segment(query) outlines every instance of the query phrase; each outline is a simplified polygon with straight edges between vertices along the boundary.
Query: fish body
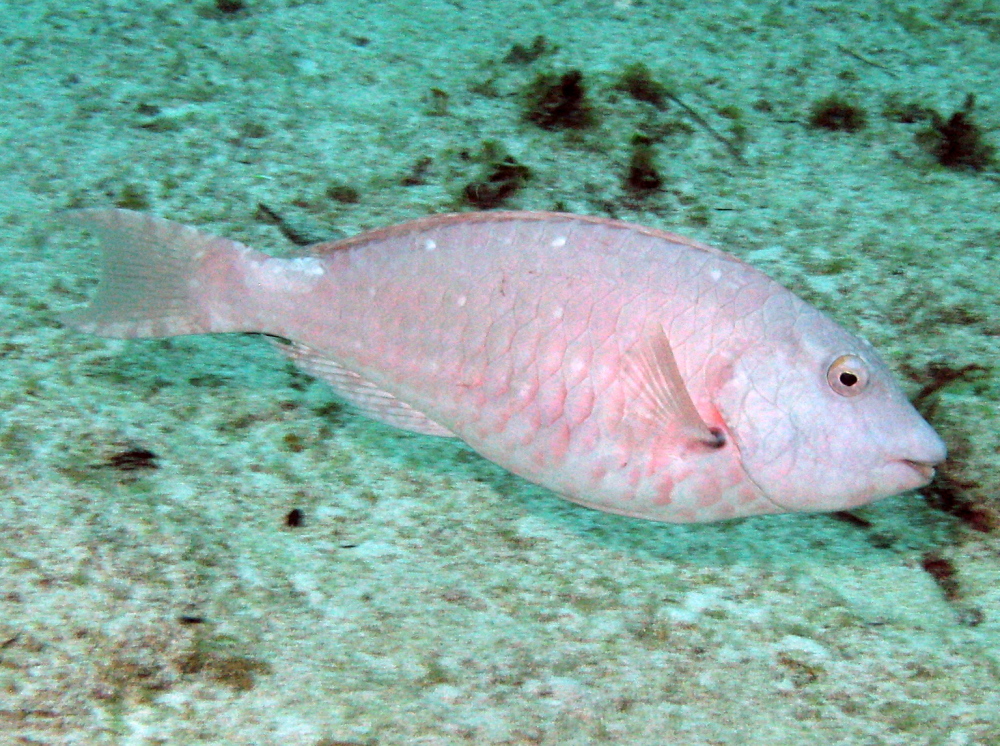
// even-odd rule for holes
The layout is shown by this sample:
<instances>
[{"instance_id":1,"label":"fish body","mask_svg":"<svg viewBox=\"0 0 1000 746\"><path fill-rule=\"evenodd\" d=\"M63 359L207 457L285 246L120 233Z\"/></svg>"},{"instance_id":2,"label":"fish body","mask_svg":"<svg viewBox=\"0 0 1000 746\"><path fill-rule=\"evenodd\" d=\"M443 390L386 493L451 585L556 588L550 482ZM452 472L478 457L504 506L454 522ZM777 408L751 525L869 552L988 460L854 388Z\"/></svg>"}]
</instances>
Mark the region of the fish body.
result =
<instances>
[{"instance_id":1,"label":"fish body","mask_svg":"<svg viewBox=\"0 0 1000 746\"><path fill-rule=\"evenodd\" d=\"M125 210L82 210L67 214L101 238L105 270L94 301L64 319L79 330L115 337L153 337L216 332L259 332L283 339L275 344L304 370L326 381L369 416L411 431L459 438L490 460L583 506L670 523L708 521L765 513L846 509L926 484L945 455L944 444L908 402L874 349L761 272L726 253L673 234L607 219L553 213L501 212L434 216L312 248L310 257L280 259L170 221Z\"/></svg>"}]
</instances>

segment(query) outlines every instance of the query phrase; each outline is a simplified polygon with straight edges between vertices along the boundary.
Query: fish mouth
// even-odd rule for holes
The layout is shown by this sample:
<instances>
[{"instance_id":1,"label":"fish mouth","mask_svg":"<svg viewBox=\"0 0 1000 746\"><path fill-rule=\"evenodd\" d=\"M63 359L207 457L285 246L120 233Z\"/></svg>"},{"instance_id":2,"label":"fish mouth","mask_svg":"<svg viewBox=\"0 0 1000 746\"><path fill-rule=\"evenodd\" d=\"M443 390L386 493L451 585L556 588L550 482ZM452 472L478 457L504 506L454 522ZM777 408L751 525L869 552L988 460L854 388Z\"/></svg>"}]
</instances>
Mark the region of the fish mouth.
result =
<instances>
[{"instance_id":1,"label":"fish mouth","mask_svg":"<svg viewBox=\"0 0 1000 746\"><path fill-rule=\"evenodd\" d=\"M913 478L907 481L912 482L912 486L907 489L914 489L928 484L934 477L936 473L936 463L932 463L905 459L899 459L896 463L907 468L910 471Z\"/></svg>"}]
</instances>

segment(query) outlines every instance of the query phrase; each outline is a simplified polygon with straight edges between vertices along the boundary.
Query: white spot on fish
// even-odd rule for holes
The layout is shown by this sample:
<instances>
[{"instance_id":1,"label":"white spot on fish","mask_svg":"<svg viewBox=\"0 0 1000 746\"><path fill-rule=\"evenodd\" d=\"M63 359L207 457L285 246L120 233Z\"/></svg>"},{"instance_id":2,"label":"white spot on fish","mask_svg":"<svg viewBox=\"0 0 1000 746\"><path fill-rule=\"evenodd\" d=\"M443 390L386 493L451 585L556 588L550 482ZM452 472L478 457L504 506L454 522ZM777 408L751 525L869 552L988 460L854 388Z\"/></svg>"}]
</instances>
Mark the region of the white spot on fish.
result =
<instances>
[{"instance_id":1,"label":"white spot on fish","mask_svg":"<svg viewBox=\"0 0 1000 746\"><path fill-rule=\"evenodd\" d=\"M464 295L460 295L456 301L456 307L464 307L467 302L467 297Z\"/></svg>"},{"instance_id":2,"label":"white spot on fish","mask_svg":"<svg viewBox=\"0 0 1000 746\"><path fill-rule=\"evenodd\" d=\"M554 239L551 243L552 248L558 248L562 247L566 245L567 239L565 236L559 236Z\"/></svg>"},{"instance_id":3,"label":"white spot on fish","mask_svg":"<svg viewBox=\"0 0 1000 746\"><path fill-rule=\"evenodd\" d=\"M433 251L438 247L435 241L431 239L427 239L424 243L423 247L425 251Z\"/></svg>"},{"instance_id":4,"label":"white spot on fish","mask_svg":"<svg viewBox=\"0 0 1000 746\"><path fill-rule=\"evenodd\" d=\"M559 307L554 308L551 315L553 319L558 320L562 318L564 311L563 307L559 306Z\"/></svg>"},{"instance_id":5,"label":"white spot on fish","mask_svg":"<svg viewBox=\"0 0 1000 746\"><path fill-rule=\"evenodd\" d=\"M315 257L302 257L289 260L293 269L308 275L316 276L320 276L325 273L325 269L321 261Z\"/></svg>"},{"instance_id":6,"label":"white spot on fish","mask_svg":"<svg viewBox=\"0 0 1000 746\"><path fill-rule=\"evenodd\" d=\"M325 269L321 261L315 257L302 257L293 259L268 258L261 261L252 261L251 266L254 270L247 273L247 279L252 285L285 292L306 292L314 289L315 279L324 275Z\"/></svg>"},{"instance_id":7,"label":"white spot on fish","mask_svg":"<svg viewBox=\"0 0 1000 746\"><path fill-rule=\"evenodd\" d=\"M710 272L710 276L713 282L718 282L721 278L722 275L721 270L717 268L713 268Z\"/></svg>"}]
</instances>

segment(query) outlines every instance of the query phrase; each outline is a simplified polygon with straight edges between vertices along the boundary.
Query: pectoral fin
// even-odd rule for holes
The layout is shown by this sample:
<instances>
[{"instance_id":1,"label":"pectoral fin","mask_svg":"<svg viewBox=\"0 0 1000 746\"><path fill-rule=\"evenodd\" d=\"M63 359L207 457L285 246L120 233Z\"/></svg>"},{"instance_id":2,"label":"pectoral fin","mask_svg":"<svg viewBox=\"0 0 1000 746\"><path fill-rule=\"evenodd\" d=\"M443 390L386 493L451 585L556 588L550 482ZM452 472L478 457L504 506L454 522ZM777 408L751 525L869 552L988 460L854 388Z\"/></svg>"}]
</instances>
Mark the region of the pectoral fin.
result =
<instances>
[{"instance_id":1,"label":"pectoral fin","mask_svg":"<svg viewBox=\"0 0 1000 746\"><path fill-rule=\"evenodd\" d=\"M655 328L642 339L626 356L624 371L626 383L634 398L629 408L640 419L651 424L660 431L675 431L680 438L714 448L721 447L725 442L725 434L720 430L709 426L699 415L680 372L670 344L662 325L656 324Z\"/></svg>"}]
</instances>

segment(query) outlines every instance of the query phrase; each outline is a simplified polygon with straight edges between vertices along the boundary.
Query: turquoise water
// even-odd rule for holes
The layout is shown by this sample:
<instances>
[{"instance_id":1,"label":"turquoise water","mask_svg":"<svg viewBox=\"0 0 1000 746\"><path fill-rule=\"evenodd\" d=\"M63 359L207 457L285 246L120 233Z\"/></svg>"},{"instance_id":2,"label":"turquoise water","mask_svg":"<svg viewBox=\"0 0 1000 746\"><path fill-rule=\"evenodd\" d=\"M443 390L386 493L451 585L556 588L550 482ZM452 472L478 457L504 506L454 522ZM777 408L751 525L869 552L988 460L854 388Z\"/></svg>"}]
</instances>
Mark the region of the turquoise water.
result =
<instances>
[{"instance_id":1,"label":"turquoise water","mask_svg":"<svg viewBox=\"0 0 1000 746\"><path fill-rule=\"evenodd\" d=\"M998 507L997 311L998 175L987 148L999 145L1000 6L994 2L887 3L499 2L206 2L0 2L0 171L2 178L0 501L0 743L105 744L990 744L1000 742L1000 591L996 531L984 533ZM456 443L398 432L364 419L289 366L260 338L244 336L120 342L62 329L56 316L91 295L97 275L94 244L48 221L61 208L115 205L155 213L290 256L303 244L442 211L498 206L613 216L682 233L734 252L874 342L914 396L936 379L968 369L923 404L953 453L943 481L928 493L961 509L943 512L915 493L891 498L846 518L779 515L703 526L660 525L588 511L511 476ZM981 128L970 158L942 165L941 132L957 111ZM864 127L841 114L831 129L809 125L817 104L831 96L864 112ZM557 83L565 96L545 99L542 87Z\"/></svg>"}]
</instances>

